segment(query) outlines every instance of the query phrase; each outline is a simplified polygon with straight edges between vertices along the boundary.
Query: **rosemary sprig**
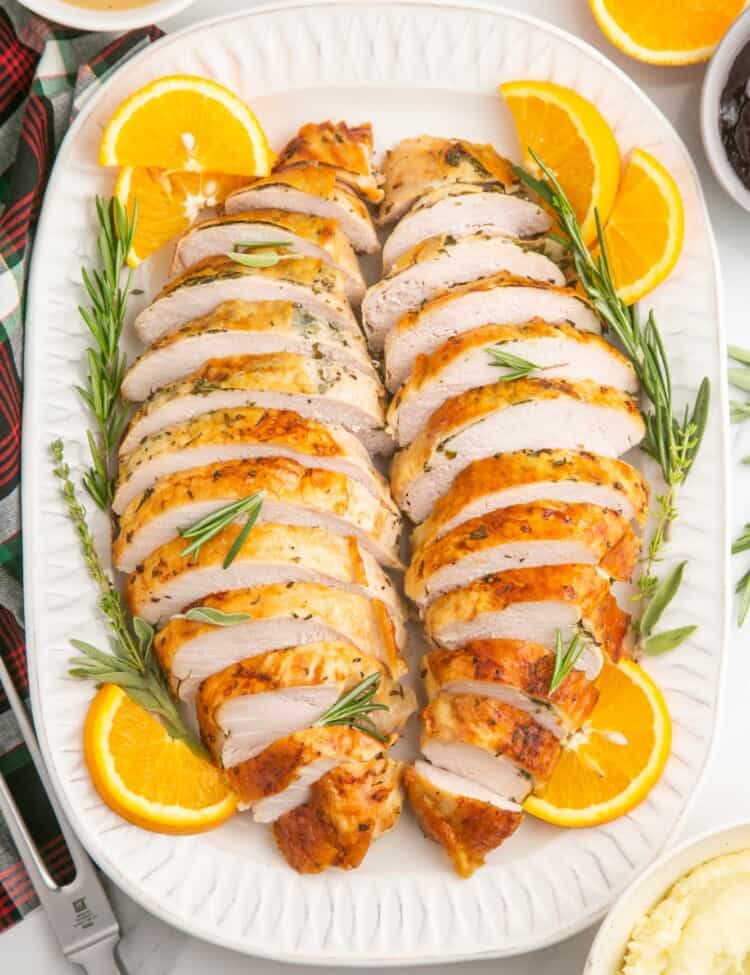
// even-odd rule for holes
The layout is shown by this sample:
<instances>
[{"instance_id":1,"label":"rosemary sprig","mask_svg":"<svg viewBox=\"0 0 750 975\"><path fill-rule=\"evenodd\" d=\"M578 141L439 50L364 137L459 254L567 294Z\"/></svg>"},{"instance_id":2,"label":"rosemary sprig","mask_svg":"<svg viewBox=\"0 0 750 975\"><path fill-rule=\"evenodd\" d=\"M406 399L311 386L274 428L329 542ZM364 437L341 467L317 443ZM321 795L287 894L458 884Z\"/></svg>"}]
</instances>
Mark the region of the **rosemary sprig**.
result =
<instances>
[{"instance_id":1,"label":"rosemary sprig","mask_svg":"<svg viewBox=\"0 0 750 975\"><path fill-rule=\"evenodd\" d=\"M240 514L246 514L246 520L244 525L223 561L223 569L228 568L236 557L260 513L264 495L260 492L228 504L205 516L186 528L178 528L178 535L191 541L180 554L182 558L191 555L197 560L201 547L218 533L237 519Z\"/></svg>"},{"instance_id":2,"label":"rosemary sprig","mask_svg":"<svg viewBox=\"0 0 750 975\"><path fill-rule=\"evenodd\" d=\"M730 384L745 391L750 391L750 367L750 351L738 346L730 345L728 349L728 355L730 359L743 364L743 367L732 367L728 369L728 380ZM731 400L730 405L730 419L732 423L742 422L750 417L750 401L741 401ZM742 463L750 462L746 457Z\"/></svg>"},{"instance_id":3,"label":"rosemary sprig","mask_svg":"<svg viewBox=\"0 0 750 975\"><path fill-rule=\"evenodd\" d=\"M585 645L578 632L574 635L567 647L565 648L561 631L557 629L556 635L555 662L548 693L551 696L559 687L573 668L584 649Z\"/></svg>"},{"instance_id":4,"label":"rosemary sprig","mask_svg":"<svg viewBox=\"0 0 750 975\"><path fill-rule=\"evenodd\" d=\"M370 735L384 744L388 742L388 738L379 732L369 715L373 712L390 710L387 705L375 702L374 698L381 684L381 673L375 672L366 677L348 691L343 693L325 713L315 722L315 726L347 725Z\"/></svg>"},{"instance_id":5,"label":"rosemary sprig","mask_svg":"<svg viewBox=\"0 0 750 975\"><path fill-rule=\"evenodd\" d=\"M544 371L551 367L542 367L524 358L508 352L497 346L488 346L486 351L490 359L491 365L511 370L499 378L502 383L524 378L538 371Z\"/></svg>"},{"instance_id":6,"label":"rosemary sprig","mask_svg":"<svg viewBox=\"0 0 750 975\"><path fill-rule=\"evenodd\" d=\"M710 383L707 377L702 380L692 407L686 406L681 416L675 413L670 369L661 335L652 312L642 322L635 307L628 307L617 294L606 243L598 213L596 219L599 253L596 257L591 255L582 237L581 230L570 202L552 171L530 150L531 155L545 179L537 179L516 166L514 172L550 205L567 237L578 279L593 309L619 343L636 371L644 395L650 401L651 409L643 414L647 432L641 447L658 462L667 490L657 497L656 528L648 550L644 569L638 582L641 597L648 597L660 583L654 569L672 523L677 516L677 495L695 460L706 428L710 402Z\"/></svg>"},{"instance_id":7,"label":"rosemary sprig","mask_svg":"<svg viewBox=\"0 0 750 975\"><path fill-rule=\"evenodd\" d=\"M65 461L62 441L58 439L51 444L55 476L59 479L69 515L78 536L83 556L90 575L99 590L99 607L111 632L111 649L103 651L83 641L75 640L70 641L81 655L71 659L70 676L80 679L90 679L98 684L113 683L123 688L139 705L161 717L171 737L185 741L199 756L208 757L205 749L184 723L170 694L166 679L153 650L154 628L137 616L130 623L121 597L99 559L83 506L78 500L68 465Z\"/></svg>"},{"instance_id":8,"label":"rosemary sprig","mask_svg":"<svg viewBox=\"0 0 750 975\"><path fill-rule=\"evenodd\" d=\"M134 238L137 220L137 200L131 217L116 197L108 201L96 197L96 208L99 227L97 246L100 267L88 270L82 267L81 276L91 303L87 309L79 305L79 311L94 342L86 351L87 369L86 387L76 386L77 391L94 417L95 432L87 432L91 464L83 479L84 487L99 508L106 510L112 502L114 483L111 457L123 431L128 412L120 397L120 389L125 368L125 359L120 350L120 341L128 296L132 286L132 271L128 270L123 279L123 270Z\"/></svg>"}]
</instances>

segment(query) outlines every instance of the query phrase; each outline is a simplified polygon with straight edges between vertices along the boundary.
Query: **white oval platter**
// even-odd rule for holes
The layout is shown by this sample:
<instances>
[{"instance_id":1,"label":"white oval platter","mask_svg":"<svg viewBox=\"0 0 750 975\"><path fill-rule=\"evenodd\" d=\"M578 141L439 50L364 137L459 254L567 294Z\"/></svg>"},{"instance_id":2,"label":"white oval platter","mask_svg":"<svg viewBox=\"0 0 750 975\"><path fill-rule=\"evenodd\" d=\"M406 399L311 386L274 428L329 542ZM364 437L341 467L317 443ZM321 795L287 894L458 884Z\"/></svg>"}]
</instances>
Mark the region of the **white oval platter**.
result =
<instances>
[{"instance_id":1,"label":"white oval platter","mask_svg":"<svg viewBox=\"0 0 750 975\"><path fill-rule=\"evenodd\" d=\"M96 862L143 907L192 934L241 951L292 961L327 964L404 965L523 953L567 937L599 918L616 895L651 861L672 834L698 784L713 739L725 642L727 582L725 419L720 404L725 391L715 248L701 192L689 155L668 123L633 83L597 52L558 30L524 16L476 3L305 2L267 5L170 36L130 61L82 110L60 152L46 197L35 249L28 303L23 483L26 610L35 720L52 777L75 829ZM118 819L97 799L82 759L82 719L93 689L65 677L71 636L105 644L93 593L52 475L47 445L62 435L76 473L82 469L87 418L72 386L81 381L85 335L75 307L83 300L79 268L94 252L93 196L111 194L113 176L95 163L102 126L120 100L151 79L176 71L214 77L250 100L277 148L305 121L323 119L372 120L379 152L404 136L425 132L492 142L503 152L518 157L518 148L508 114L496 92L501 80L541 77L572 86L596 103L613 126L623 153L641 145L664 162L679 184L686 207L686 244L676 270L652 298L671 355L678 403L693 394L702 375L709 374L714 388L712 415L701 455L680 497L681 516L669 545L670 559L690 559L685 581L663 625L695 622L700 629L679 651L646 663L665 691L674 722L674 751L659 786L631 815L598 829L564 831L531 821L469 881L456 878L439 848L422 837L410 814L374 847L359 871L301 878L288 868L273 847L270 831L239 817L212 834L177 838L143 832ZM149 296L157 286L153 269L143 268L137 283ZM106 550L106 522L92 513L102 550Z\"/></svg>"}]
</instances>

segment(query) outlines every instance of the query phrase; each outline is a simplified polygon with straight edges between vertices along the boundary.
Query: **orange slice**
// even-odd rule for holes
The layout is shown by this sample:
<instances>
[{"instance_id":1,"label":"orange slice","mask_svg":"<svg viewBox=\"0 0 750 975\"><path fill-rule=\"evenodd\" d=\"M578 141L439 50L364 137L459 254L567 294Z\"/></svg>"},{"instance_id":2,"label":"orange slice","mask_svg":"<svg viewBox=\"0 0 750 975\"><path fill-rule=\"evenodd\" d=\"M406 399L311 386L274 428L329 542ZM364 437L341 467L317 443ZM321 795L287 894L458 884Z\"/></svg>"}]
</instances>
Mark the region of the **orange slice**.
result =
<instances>
[{"instance_id":1,"label":"orange slice","mask_svg":"<svg viewBox=\"0 0 750 975\"><path fill-rule=\"evenodd\" d=\"M533 175L540 175L527 150L531 149L552 170L568 196L581 226L586 243L593 241L596 236L594 209L598 209L602 221L606 222L612 207L620 177L620 158L618 146L611 128L595 106L572 89L544 81L517 81L500 85L500 91L513 116L526 167Z\"/></svg>"},{"instance_id":2,"label":"orange slice","mask_svg":"<svg viewBox=\"0 0 750 975\"><path fill-rule=\"evenodd\" d=\"M121 104L105 128L100 148L100 164L105 165L160 167L167 170L210 171L263 177L270 172L273 156L260 123L247 104L235 94L217 83L199 77L175 75L158 79L135 93Z\"/></svg>"},{"instance_id":3,"label":"orange slice","mask_svg":"<svg viewBox=\"0 0 750 975\"><path fill-rule=\"evenodd\" d=\"M226 784L225 774L197 755L183 742L171 738L158 720L136 703L119 687L108 683L99 690L88 711L84 732L85 758L97 792L108 806L131 823L152 831L167 833L195 833L216 827L232 815L236 807L236 797Z\"/></svg>"},{"instance_id":4,"label":"orange slice","mask_svg":"<svg viewBox=\"0 0 750 975\"><path fill-rule=\"evenodd\" d=\"M604 237L618 294L628 304L632 304L651 291L669 275L681 252L684 238L684 212L680 192L673 178L657 160L643 150L634 150L625 170L612 212L604 230Z\"/></svg>"},{"instance_id":5,"label":"orange slice","mask_svg":"<svg viewBox=\"0 0 750 975\"><path fill-rule=\"evenodd\" d=\"M203 209L220 205L232 191L247 183L247 177L212 173L168 172L157 168L125 167L120 171L115 187L114 195L132 215L136 198L139 204L135 238L127 260L131 267L135 267L173 238L184 233Z\"/></svg>"},{"instance_id":6,"label":"orange slice","mask_svg":"<svg viewBox=\"0 0 750 975\"><path fill-rule=\"evenodd\" d=\"M617 666L606 664L598 681L600 698L593 712L581 730L568 743L544 791L527 798L523 806L531 815L557 825L567 827L587 827L602 824L627 813L644 799L662 774L671 749L671 722L664 698L656 685L640 667L631 661L623 661Z\"/></svg>"},{"instance_id":7,"label":"orange slice","mask_svg":"<svg viewBox=\"0 0 750 975\"><path fill-rule=\"evenodd\" d=\"M600 27L607 37L619 50L638 60L656 64L677 65L688 64L707 60L730 25L747 4L747 0L644 0L589 0L592 11Z\"/></svg>"}]
</instances>

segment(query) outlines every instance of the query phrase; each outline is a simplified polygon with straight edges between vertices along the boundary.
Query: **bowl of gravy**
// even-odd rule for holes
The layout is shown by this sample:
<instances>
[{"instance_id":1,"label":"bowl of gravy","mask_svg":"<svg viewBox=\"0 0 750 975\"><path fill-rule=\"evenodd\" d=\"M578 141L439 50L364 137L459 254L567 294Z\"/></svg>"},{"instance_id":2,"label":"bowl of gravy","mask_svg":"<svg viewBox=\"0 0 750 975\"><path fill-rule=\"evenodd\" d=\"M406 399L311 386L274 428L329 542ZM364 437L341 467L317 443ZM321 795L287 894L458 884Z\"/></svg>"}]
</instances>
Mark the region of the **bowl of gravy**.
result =
<instances>
[{"instance_id":1,"label":"bowl of gravy","mask_svg":"<svg viewBox=\"0 0 750 975\"><path fill-rule=\"evenodd\" d=\"M750 7L736 20L722 39L709 64L704 79L701 100L701 131L704 148L710 165L717 179L729 195L743 208L750 211Z\"/></svg>"},{"instance_id":2,"label":"bowl of gravy","mask_svg":"<svg viewBox=\"0 0 750 975\"><path fill-rule=\"evenodd\" d=\"M151 24L165 19L181 11L191 5L195 0L22 0L23 5L35 13L60 24L85 30L119 32Z\"/></svg>"}]
</instances>

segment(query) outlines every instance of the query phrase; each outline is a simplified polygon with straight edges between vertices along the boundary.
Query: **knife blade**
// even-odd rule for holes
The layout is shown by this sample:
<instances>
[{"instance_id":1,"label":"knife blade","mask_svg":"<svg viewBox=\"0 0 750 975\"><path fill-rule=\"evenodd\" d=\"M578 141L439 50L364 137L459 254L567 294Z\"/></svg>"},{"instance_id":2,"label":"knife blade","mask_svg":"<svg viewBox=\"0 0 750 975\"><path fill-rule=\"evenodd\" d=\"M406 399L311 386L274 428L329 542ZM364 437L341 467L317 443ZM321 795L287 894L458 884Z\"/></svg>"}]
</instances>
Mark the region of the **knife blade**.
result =
<instances>
[{"instance_id":1,"label":"knife blade","mask_svg":"<svg viewBox=\"0 0 750 975\"><path fill-rule=\"evenodd\" d=\"M4 777L0 773L0 811L36 892L67 959L82 966L91 975L115 975L124 971L118 962L116 948L120 935L118 923L91 861L70 827L52 787L29 718L2 659L0 659L0 682L16 719L22 736L56 817L75 868L75 878L62 888L53 879L46 867L20 813Z\"/></svg>"}]
</instances>

